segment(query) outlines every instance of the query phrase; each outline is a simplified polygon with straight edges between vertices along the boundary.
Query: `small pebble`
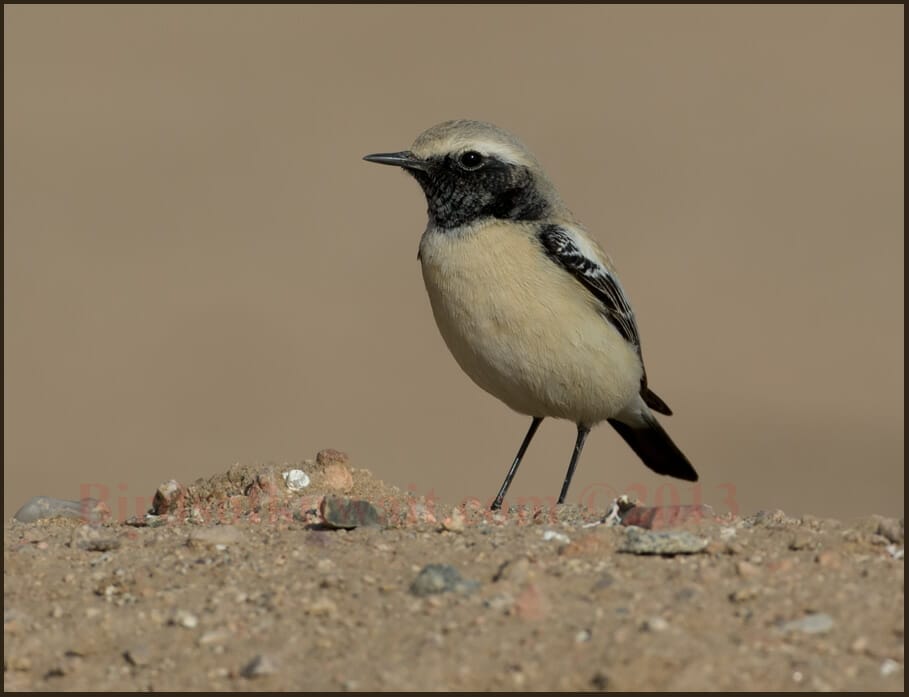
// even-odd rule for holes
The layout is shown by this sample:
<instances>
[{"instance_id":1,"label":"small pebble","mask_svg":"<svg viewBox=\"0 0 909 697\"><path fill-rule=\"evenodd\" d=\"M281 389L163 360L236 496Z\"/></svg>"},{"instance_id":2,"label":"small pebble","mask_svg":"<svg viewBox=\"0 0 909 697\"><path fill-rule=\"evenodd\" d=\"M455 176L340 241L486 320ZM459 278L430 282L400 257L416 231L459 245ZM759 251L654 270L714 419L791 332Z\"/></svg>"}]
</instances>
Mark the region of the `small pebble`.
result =
<instances>
[{"instance_id":1,"label":"small pebble","mask_svg":"<svg viewBox=\"0 0 909 697\"><path fill-rule=\"evenodd\" d=\"M648 619L643 622L641 626L641 630L659 633L666 631L669 627L668 621L661 617L657 616Z\"/></svg>"},{"instance_id":2,"label":"small pebble","mask_svg":"<svg viewBox=\"0 0 909 697\"><path fill-rule=\"evenodd\" d=\"M745 519L746 524L753 526L763 526L774 527L784 523L788 520L785 512L779 509L773 510L762 510L750 517Z\"/></svg>"},{"instance_id":3,"label":"small pebble","mask_svg":"<svg viewBox=\"0 0 909 697\"><path fill-rule=\"evenodd\" d=\"M151 653L147 645L140 644L127 649L123 654L125 660L135 667L147 666L151 661Z\"/></svg>"},{"instance_id":4,"label":"small pebble","mask_svg":"<svg viewBox=\"0 0 909 697\"><path fill-rule=\"evenodd\" d=\"M424 596L454 591L463 592L469 592L479 587L479 582L462 578L458 570L454 566L443 564L430 564L423 567L410 587L410 592L417 596Z\"/></svg>"},{"instance_id":5,"label":"small pebble","mask_svg":"<svg viewBox=\"0 0 909 697\"><path fill-rule=\"evenodd\" d=\"M504 562L499 568L493 578L493 582L507 581L519 584L524 582L528 577L530 565L529 560L525 557L518 558Z\"/></svg>"},{"instance_id":6,"label":"small pebble","mask_svg":"<svg viewBox=\"0 0 909 697\"><path fill-rule=\"evenodd\" d=\"M484 601L484 606L490 609L498 611L508 611L512 609L515 603L515 599L511 594L505 593L496 593Z\"/></svg>"},{"instance_id":7,"label":"small pebble","mask_svg":"<svg viewBox=\"0 0 909 697\"><path fill-rule=\"evenodd\" d=\"M831 630L834 625L834 620L830 615L823 613L813 613L800 618L786 623L781 626L782 632L799 632L807 634L816 634L825 633Z\"/></svg>"},{"instance_id":8,"label":"small pebble","mask_svg":"<svg viewBox=\"0 0 909 697\"><path fill-rule=\"evenodd\" d=\"M115 533L106 529L97 527L90 525L84 525L74 529L70 545L88 551L97 551L104 552L110 550L119 548L121 544Z\"/></svg>"},{"instance_id":9,"label":"small pebble","mask_svg":"<svg viewBox=\"0 0 909 697\"><path fill-rule=\"evenodd\" d=\"M32 667L32 661L27 657L13 654L13 655L6 657L4 661L4 668L7 670L26 672L30 671Z\"/></svg>"},{"instance_id":10,"label":"small pebble","mask_svg":"<svg viewBox=\"0 0 909 697\"><path fill-rule=\"evenodd\" d=\"M850 652L857 654L861 654L866 652L869 646L869 641L867 637L863 636L859 636L851 643L850 648Z\"/></svg>"},{"instance_id":11,"label":"small pebble","mask_svg":"<svg viewBox=\"0 0 909 697\"><path fill-rule=\"evenodd\" d=\"M591 689L598 691L606 691L609 687L610 681L608 676L603 671L598 671L591 677L590 683Z\"/></svg>"},{"instance_id":12,"label":"small pebble","mask_svg":"<svg viewBox=\"0 0 909 697\"><path fill-rule=\"evenodd\" d=\"M277 673L276 665L269 656L260 654L256 656L243 667L240 673L242 677L249 679L259 678Z\"/></svg>"},{"instance_id":13,"label":"small pebble","mask_svg":"<svg viewBox=\"0 0 909 697\"><path fill-rule=\"evenodd\" d=\"M757 575L760 571L759 567L747 561L740 561L736 563L736 571L739 576L745 578L749 578Z\"/></svg>"},{"instance_id":14,"label":"small pebble","mask_svg":"<svg viewBox=\"0 0 909 697\"><path fill-rule=\"evenodd\" d=\"M287 489L293 492L297 492L305 490L310 485L310 478L302 469L292 469L282 473L285 485Z\"/></svg>"},{"instance_id":15,"label":"small pebble","mask_svg":"<svg viewBox=\"0 0 909 697\"><path fill-rule=\"evenodd\" d=\"M321 573L328 573L334 570L336 566L335 562L328 558L322 558L317 561L315 566L317 571Z\"/></svg>"},{"instance_id":16,"label":"small pebble","mask_svg":"<svg viewBox=\"0 0 909 697\"><path fill-rule=\"evenodd\" d=\"M232 525L216 525L216 526L193 529L188 538L187 543L190 547L219 546L225 546L238 543L242 538L239 528Z\"/></svg>"},{"instance_id":17,"label":"small pebble","mask_svg":"<svg viewBox=\"0 0 909 697\"><path fill-rule=\"evenodd\" d=\"M720 529L720 540L728 541L736 537L737 533L737 529L733 526L727 526Z\"/></svg>"},{"instance_id":18,"label":"small pebble","mask_svg":"<svg viewBox=\"0 0 909 697\"><path fill-rule=\"evenodd\" d=\"M904 523L903 519L885 518L879 521L876 533L885 538L892 543L902 545L904 541Z\"/></svg>"},{"instance_id":19,"label":"small pebble","mask_svg":"<svg viewBox=\"0 0 909 697\"><path fill-rule=\"evenodd\" d=\"M758 588L752 586L748 586L736 590L729 594L729 598L732 602L737 603L745 602L754 598L759 594Z\"/></svg>"},{"instance_id":20,"label":"small pebble","mask_svg":"<svg viewBox=\"0 0 909 697\"><path fill-rule=\"evenodd\" d=\"M466 524L466 519L463 511L459 508L454 508L449 516L442 520L442 528L451 532L463 532Z\"/></svg>"},{"instance_id":21,"label":"small pebble","mask_svg":"<svg viewBox=\"0 0 909 697\"><path fill-rule=\"evenodd\" d=\"M214 645L226 643L231 638L232 634L227 628L219 628L217 629L213 629L205 632L199 637L198 642L201 645Z\"/></svg>"},{"instance_id":22,"label":"small pebble","mask_svg":"<svg viewBox=\"0 0 909 697\"><path fill-rule=\"evenodd\" d=\"M337 616L338 612L337 606L335 602L329 598L325 597L320 597L313 601L304 605L304 611L308 614L314 616L322 616L330 618Z\"/></svg>"},{"instance_id":23,"label":"small pebble","mask_svg":"<svg viewBox=\"0 0 909 697\"><path fill-rule=\"evenodd\" d=\"M352 490L354 486L354 482L352 474L348 466L341 462L334 462L325 466L323 474L323 481L326 488L330 490L342 493L346 493Z\"/></svg>"},{"instance_id":24,"label":"small pebble","mask_svg":"<svg viewBox=\"0 0 909 697\"><path fill-rule=\"evenodd\" d=\"M816 545L816 540L814 535L808 531L801 530L794 534L789 543L789 549L795 551L806 549L813 549Z\"/></svg>"},{"instance_id":25,"label":"small pebble","mask_svg":"<svg viewBox=\"0 0 909 697\"><path fill-rule=\"evenodd\" d=\"M160 485L156 491L152 505L151 513L156 516L178 513L184 510L186 495L186 490L177 480L168 480Z\"/></svg>"},{"instance_id":26,"label":"small pebble","mask_svg":"<svg viewBox=\"0 0 909 697\"><path fill-rule=\"evenodd\" d=\"M175 612L169 624L181 626L188 629L192 629L198 626L199 619L195 615L188 611L180 609Z\"/></svg>"},{"instance_id":27,"label":"small pebble","mask_svg":"<svg viewBox=\"0 0 909 697\"><path fill-rule=\"evenodd\" d=\"M823 567L835 569L841 567L841 558L839 554L828 549L817 554L815 558L816 563Z\"/></svg>"},{"instance_id":28,"label":"small pebble","mask_svg":"<svg viewBox=\"0 0 909 697\"><path fill-rule=\"evenodd\" d=\"M535 621L544 619L547 615L549 611L549 603L541 588L536 583L529 583L517 597L515 603L514 610L516 615L525 620Z\"/></svg>"},{"instance_id":29,"label":"small pebble","mask_svg":"<svg viewBox=\"0 0 909 697\"><path fill-rule=\"evenodd\" d=\"M557 531L551 530L545 530L542 535L543 541L550 541L554 540L560 543L565 544L570 543L570 538L566 535Z\"/></svg>"},{"instance_id":30,"label":"small pebble","mask_svg":"<svg viewBox=\"0 0 909 697\"><path fill-rule=\"evenodd\" d=\"M409 523L414 524L435 524L438 522L431 508L422 502L415 502L410 505Z\"/></svg>"},{"instance_id":31,"label":"small pebble","mask_svg":"<svg viewBox=\"0 0 909 697\"><path fill-rule=\"evenodd\" d=\"M899 671L900 669L900 664L892 659L886 658L882 663L880 667L880 672L881 676L886 677Z\"/></svg>"}]
</instances>

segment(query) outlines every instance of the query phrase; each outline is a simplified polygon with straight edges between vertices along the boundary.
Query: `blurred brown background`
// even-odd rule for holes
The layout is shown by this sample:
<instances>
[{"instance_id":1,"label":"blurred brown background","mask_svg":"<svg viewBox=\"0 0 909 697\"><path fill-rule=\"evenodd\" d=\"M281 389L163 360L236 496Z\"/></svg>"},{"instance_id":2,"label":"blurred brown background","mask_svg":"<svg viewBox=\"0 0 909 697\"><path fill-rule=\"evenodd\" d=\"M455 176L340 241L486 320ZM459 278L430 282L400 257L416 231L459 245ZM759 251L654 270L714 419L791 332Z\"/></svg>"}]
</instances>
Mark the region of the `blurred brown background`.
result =
<instances>
[{"instance_id":1,"label":"blurred brown background","mask_svg":"<svg viewBox=\"0 0 909 697\"><path fill-rule=\"evenodd\" d=\"M677 412L665 425L702 474L700 497L722 510L774 508L840 517L903 512L903 6L726 7L500 6L370 7L294 6L5 6L4 49L4 453L5 515L36 493L78 499L81 484L102 484L127 515L166 478L190 481L240 463L298 461L327 446L342 449L386 481L449 501L493 497L528 425L461 375L434 327L415 255L426 211L418 186L399 172L360 161L363 154L407 148L421 129L462 116L492 121L515 132L537 153L571 207L614 256L637 312L652 386ZM654 498L657 487L673 483L646 470L610 427L602 427L589 440L571 495L602 506L618 489ZM574 441L573 425L546 421L512 489L512 496L556 496ZM685 503L698 494L681 482L675 490Z\"/></svg>"}]
</instances>

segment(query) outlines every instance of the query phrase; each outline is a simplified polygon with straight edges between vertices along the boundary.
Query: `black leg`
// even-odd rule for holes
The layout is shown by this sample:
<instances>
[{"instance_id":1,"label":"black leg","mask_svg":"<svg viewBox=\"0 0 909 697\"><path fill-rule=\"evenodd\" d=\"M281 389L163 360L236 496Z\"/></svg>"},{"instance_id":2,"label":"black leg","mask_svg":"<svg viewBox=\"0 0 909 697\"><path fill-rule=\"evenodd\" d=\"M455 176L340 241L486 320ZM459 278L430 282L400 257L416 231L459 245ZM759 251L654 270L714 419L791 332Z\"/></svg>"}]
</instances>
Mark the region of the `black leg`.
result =
<instances>
[{"instance_id":1,"label":"black leg","mask_svg":"<svg viewBox=\"0 0 909 697\"><path fill-rule=\"evenodd\" d=\"M564 503L577 463L585 442L586 438L590 431L587 427L578 424L578 433L573 453L561 492L558 501L559 504Z\"/></svg>"},{"instance_id":2,"label":"black leg","mask_svg":"<svg viewBox=\"0 0 909 697\"><path fill-rule=\"evenodd\" d=\"M501 508L504 498L521 461L534 435L543 419L543 417L533 417L531 425L510 468L502 485L491 507L491 510L498 510Z\"/></svg>"}]
</instances>

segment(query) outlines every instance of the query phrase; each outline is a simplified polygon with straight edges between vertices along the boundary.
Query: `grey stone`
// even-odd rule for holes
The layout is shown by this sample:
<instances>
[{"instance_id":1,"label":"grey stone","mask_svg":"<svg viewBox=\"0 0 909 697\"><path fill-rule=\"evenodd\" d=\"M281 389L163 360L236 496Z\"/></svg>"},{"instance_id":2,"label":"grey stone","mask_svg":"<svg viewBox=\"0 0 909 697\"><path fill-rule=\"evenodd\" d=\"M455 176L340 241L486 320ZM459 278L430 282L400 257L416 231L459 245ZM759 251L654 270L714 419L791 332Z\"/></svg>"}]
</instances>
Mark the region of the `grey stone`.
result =
<instances>
[{"instance_id":1,"label":"grey stone","mask_svg":"<svg viewBox=\"0 0 909 697\"><path fill-rule=\"evenodd\" d=\"M269 656L260 654L256 656L243 667L240 674L247 679L252 679L271 675L277 672L276 666Z\"/></svg>"},{"instance_id":2,"label":"grey stone","mask_svg":"<svg viewBox=\"0 0 909 697\"><path fill-rule=\"evenodd\" d=\"M590 681L590 686L592 690L600 691L604 691L608 690L610 684L610 680L607 674L602 671L597 671L592 677Z\"/></svg>"},{"instance_id":3,"label":"grey stone","mask_svg":"<svg viewBox=\"0 0 909 697\"><path fill-rule=\"evenodd\" d=\"M104 516L104 511L97 499L87 498L77 501L64 500L45 496L36 496L27 501L14 515L15 520L24 523L31 523L41 520L62 517L85 520L87 522L100 522Z\"/></svg>"},{"instance_id":4,"label":"grey stone","mask_svg":"<svg viewBox=\"0 0 909 697\"><path fill-rule=\"evenodd\" d=\"M123 654L125 660L135 667L140 667L148 665L151 661L151 653L149 647L144 644L140 644L127 649Z\"/></svg>"},{"instance_id":5,"label":"grey stone","mask_svg":"<svg viewBox=\"0 0 909 697\"><path fill-rule=\"evenodd\" d=\"M493 578L493 582L507 581L519 584L524 582L528 578L530 567L529 560L525 557L521 557L504 562L499 568Z\"/></svg>"},{"instance_id":6,"label":"grey stone","mask_svg":"<svg viewBox=\"0 0 909 697\"><path fill-rule=\"evenodd\" d=\"M339 529L351 529L359 527L377 527L382 525L382 519L378 510L369 501L351 499L339 496L326 496L323 501L320 510L324 524L329 527Z\"/></svg>"},{"instance_id":7,"label":"grey stone","mask_svg":"<svg viewBox=\"0 0 909 697\"><path fill-rule=\"evenodd\" d=\"M661 555L668 556L703 552L708 545L708 540L683 531L660 532L654 532L635 527L628 527L624 539L618 549L619 552L631 553L641 555Z\"/></svg>"},{"instance_id":8,"label":"grey stone","mask_svg":"<svg viewBox=\"0 0 909 697\"><path fill-rule=\"evenodd\" d=\"M424 567L410 586L410 593L419 596L424 596L454 591L461 592L471 592L480 586L478 581L463 579L457 569L451 565L441 564L429 564Z\"/></svg>"},{"instance_id":9,"label":"grey stone","mask_svg":"<svg viewBox=\"0 0 909 697\"><path fill-rule=\"evenodd\" d=\"M899 544L903 544L904 540L904 519L884 518L878 523L877 534L885 538L892 543Z\"/></svg>"}]
</instances>

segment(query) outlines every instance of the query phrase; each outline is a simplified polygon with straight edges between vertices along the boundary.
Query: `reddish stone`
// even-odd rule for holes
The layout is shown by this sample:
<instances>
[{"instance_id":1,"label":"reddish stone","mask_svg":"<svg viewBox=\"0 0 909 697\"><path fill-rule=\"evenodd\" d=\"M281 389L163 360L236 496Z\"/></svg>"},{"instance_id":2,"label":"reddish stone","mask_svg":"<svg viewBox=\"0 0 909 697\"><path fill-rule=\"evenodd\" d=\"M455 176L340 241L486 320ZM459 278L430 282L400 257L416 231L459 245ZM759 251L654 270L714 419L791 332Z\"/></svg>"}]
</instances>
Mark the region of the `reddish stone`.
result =
<instances>
[{"instance_id":1,"label":"reddish stone","mask_svg":"<svg viewBox=\"0 0 909 697\"><path fill-rule=\"evenodd\" d=\"M635 526L647 529L656 530L681 526L686 524L699 522L706 519L713 520L716 516L712 509L706 505L677 505L673 506L649 507L636 506L622 515L622 526Z\"/></svg>"},{"instance_id":2,"label":"reddish stone","mask_svg":"<svg viewBox=\"0 0 909 697\"><path fill-rule=\"evenodd\" d=\"M354 482L352 474L347 465L340 462L333 462L325 466L323 477L324 484L327 489L343 493L347 493L352 490L354 486Z\"/></svg>"},{"instance_id":3,"label":"reddish stone","mask_svg":"<svg viewBox=\"0 0 909 697\"><path fill-rule=\"evenodd\" d=\"M175 480L168 480L159 486L153 499L152 510L155 515L164 515L169 514L182 513L184 508L187 496L187 491L180 483Z\"/></svg>"},{"instance_id":4,"label":"reddish stone","mask_svg":"<svg viewBox=\"0 0 909 697\"><path fill-rule=\"evenodd\" d=\"M337 463L344 465L349 465L350 460L348 455L344 452L333 449L323 449L316 454L316 463L321 467L325 467L330 464Z\"/></svg>"},{"instance_id":5,"label":"reddish stone","mask_svg":"<svg viewBox=\"0 0 909 697\"><path fill-rule=\"evenodd\" d=\"M534 583L530 583L524 589L517 598L514 606L514 611L517 616L525 620L537 621L545 618L549 611L549 604L542 590Z\"/></svg>"}]
</instances>

